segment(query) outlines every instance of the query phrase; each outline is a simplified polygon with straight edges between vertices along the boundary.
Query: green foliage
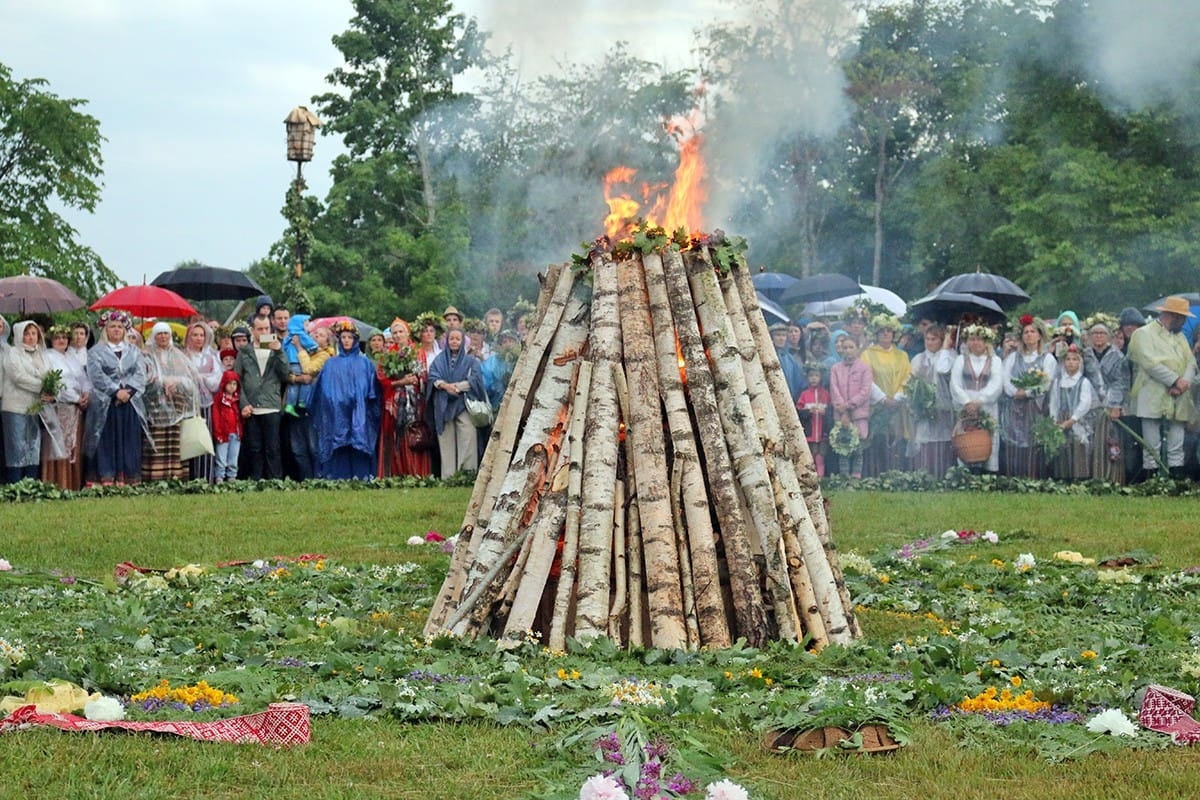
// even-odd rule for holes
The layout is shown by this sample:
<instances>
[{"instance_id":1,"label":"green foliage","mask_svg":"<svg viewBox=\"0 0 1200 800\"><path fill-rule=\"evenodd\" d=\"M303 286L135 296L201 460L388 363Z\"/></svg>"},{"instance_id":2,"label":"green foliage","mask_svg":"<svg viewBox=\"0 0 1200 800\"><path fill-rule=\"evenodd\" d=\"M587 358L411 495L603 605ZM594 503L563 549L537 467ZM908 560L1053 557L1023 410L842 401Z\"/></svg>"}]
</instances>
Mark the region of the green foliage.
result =
<instances>
[{"instance_id":1,"label":"green foliage","mask_svg":"<svg viewBox=\"0 0 1200 800\"><path fill-rule=\"evenodd\" d=\"M39 79L16 80L8 67L0 63L0 275L37 274L59 280L85 298L98 296L118 283L117 276L108 269L93 250L77 241L76 232L58 211L62 206L92 213L100 199L102 168L100 125L97 119L81 111L84 100L60 98L48 90L46 81Z\"/></svg>"}]
</instances>

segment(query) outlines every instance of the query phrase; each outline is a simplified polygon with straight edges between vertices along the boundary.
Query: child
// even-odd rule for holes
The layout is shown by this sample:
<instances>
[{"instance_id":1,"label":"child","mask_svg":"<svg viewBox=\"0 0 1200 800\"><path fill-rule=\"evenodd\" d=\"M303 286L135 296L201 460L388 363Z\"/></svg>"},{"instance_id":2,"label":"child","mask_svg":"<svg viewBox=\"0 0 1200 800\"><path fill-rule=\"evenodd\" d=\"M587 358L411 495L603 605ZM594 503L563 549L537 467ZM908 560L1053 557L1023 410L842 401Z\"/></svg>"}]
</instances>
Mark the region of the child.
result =
<instances>
[{"instance_id":1,"label":"child","mask_svg":"<svg viewBox=\"0 0 1200 800\"><path fill-rule=\"evenodd\" d=\"M220 357L223 369L224 370L233 370L237 354L236 349L229 347L220 350Z\"/></svg>"},{"instance_id":2,"label":"child","mask_svg":"<svg viewBox=\"0 0 1200 800\"><path fill-rule=\"evenodd\" d=\"M242 416L239 405L239 381L236 372L227 369L222 376L222 392L214 397L212 408L212 423L215 442L215 483L236 479L242 432Z\"/></svg>"},{"instance_id":3,"label":"child","mask_svg":"<svg viewBox=\"0 0 1200 800\"><path fill-rule=\"evenodd\" d=\"M1066 443L1053 458L1052 469L1054 477L1064 480L1088 479L1089 475L1089 461L1091 425L1091 417L1089 413L1096 404L1096 394L1090 380L1082 375L1083 355L1076 344L1071 344L1063 351L1060 374L1053 380L1049 393L1049 409L1051 417L1066 434Z\"/></svg>"},{"instance_id":4,"label":"child","mask_svg":"<svg viewBox=\"0 0 1200 800\"><path fill-rule=\"evenodd\" d=\"M843 359L830 368L830 396L837 423L854 428L859 436L859 445L850 454L839 454L840 473L855 478L862 478L863 448L868 438L868 423L870 415L873 377L870 367L859 359L859 344L852 335L839 337L836 348Z\"/></svg>"},{"instance_id":5,"label":"child","mask_svg":"<svg viewBox=\"0 0 1200 800\"><path fill-rule=\"evenodd\" d=\"M807 441L814 460L818 476L822 478L825 474L824 451L824 441L826 426L825 415L830 406L830 393L824 385L824 371L822 365L814 363L808 365L806 371L808 387L800 393L797 404L800 420L804 427Z\"/></svg>"}]
</instances>

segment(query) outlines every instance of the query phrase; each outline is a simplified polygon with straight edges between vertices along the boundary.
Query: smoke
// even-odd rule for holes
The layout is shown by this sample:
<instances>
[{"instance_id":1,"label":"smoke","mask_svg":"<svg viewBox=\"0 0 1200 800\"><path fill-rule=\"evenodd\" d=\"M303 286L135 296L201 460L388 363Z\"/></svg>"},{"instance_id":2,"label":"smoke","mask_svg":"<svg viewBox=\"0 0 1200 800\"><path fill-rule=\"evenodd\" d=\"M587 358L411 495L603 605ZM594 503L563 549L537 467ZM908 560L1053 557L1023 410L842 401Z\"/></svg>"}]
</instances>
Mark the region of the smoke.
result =
<instances>
[{"instance_id":1,"label":"smoke","mask_svg":"<svg viewBox=\"0 0 1200 800\"><path fill-rule=\"evenodd\" d=\"M1182 99L1187 88L1195 86L1195 73L1200 64L1200 41L1196 38L1200 27L1200 4L1192 0L1139 0L1135 4L1124 0L1093 0L1084 12L1081 48L1091 54L1091 66L1115 100L1134 109L1164 99Z\"/></svg>"}]
</instances>

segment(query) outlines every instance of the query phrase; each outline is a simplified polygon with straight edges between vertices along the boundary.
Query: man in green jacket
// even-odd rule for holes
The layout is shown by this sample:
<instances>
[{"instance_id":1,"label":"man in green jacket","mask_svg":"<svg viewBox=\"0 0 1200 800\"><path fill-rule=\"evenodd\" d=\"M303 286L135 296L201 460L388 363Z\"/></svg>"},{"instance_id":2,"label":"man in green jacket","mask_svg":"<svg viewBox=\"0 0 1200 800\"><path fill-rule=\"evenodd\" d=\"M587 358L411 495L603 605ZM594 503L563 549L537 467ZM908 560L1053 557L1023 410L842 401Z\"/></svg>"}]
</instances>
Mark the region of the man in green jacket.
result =
<instances>
[{"instance_id":1,"label":"man in green jacket","mask_svg":"<svg viewBox=\"0 0 1200 800\"><path fill-rule=\"evenodd\" d=\"M278 336L272 332L271 320L267 317L255 317L252 322L251 341L239 350L234 367L241 384L240 406L244 424L243 445L245 476L250 479L279 479L283 476L280 443L280 424L284 389L291 375Z\"/></svg>"},{"instance_id":2,"label":"man in green jacket","mask_svg":"<svg viewBox=\"0 0 1200 800\"><path fill-rule=\"evenodd\" d=\"M1136 366L1130 400L1133 415L1142 418L1142 435L1151 450L1143 453L1143 465L1148 473L1153 473L1157 467L1156 453L1162 459L1175 477L1182 477L1184 462L1184 442L1185 426L1195 418L1196 410L1190 387L1197 377L1197 364L1186 338L1181 332L1184 322L1193 315L1185 298L1173 296L1165 299L1162 305L1155 309L1160 314L1159 318L1134 332L1129 343L1127 356Z\"/></svg>"}]
</instances>

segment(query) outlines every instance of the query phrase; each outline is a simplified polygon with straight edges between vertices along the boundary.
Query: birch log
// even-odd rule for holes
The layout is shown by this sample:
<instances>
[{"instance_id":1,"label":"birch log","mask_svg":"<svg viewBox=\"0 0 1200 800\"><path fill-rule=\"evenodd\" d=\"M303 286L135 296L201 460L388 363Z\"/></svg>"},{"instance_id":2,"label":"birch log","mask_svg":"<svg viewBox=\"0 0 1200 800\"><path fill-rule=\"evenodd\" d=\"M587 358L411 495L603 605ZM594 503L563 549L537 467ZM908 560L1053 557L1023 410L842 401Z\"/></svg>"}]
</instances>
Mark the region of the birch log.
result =
<instances>
[{"instance_id":1,"label":"birch log","mask_svg":"<svg viewBox=\"0 0 1200 800\"><path fill-rule=\"evenodd\" d=\"M771 596L780 638L795 641L801 638L801 626L780 544L783 534L763 453L762 444L741 365L741 354L730 326L726 307L712 264L690 251L685 256L689 281L706 348L712 361L720 400L718 407L736 476L752 521L762 539L762 554L766 561L767 588Z\"/></svg>"},{"instance_id":2,"label":"birch log","mask_svg":"<svg viewBox=\"0 0 1200 800\"><path fill-rule=\"evenodd\" d=\"M715 505L729 576L729 587L734 613L736 634L755 647L763 646L771 639L773 633L760 590L760 570L754 558L751 538L736 482L721 417L715 381L706 353L682 255L672 247L662 252L668 298L688 376L688 395L695 412L697 435L704 453L709 496Z\"/></svg>"},{"instance_id":3,"label":"birch log","mask_svg":"<svg viewBox=\"0 0 1200 800\"><path fill-rule=\"evenodd\" d=\"M827 517L814 462L790 396L768 328L761 314L750 274L742 264L730 269L730 276L745 310L741 317L749 327L755 347L759 351L770 393L774 400L781 429L780 438L796 467L794 473L802 493L815 540L805 541L808 529L802 525L799 537L805 562L820 601L822 592L819 587L832 585L837 594L841 614L821 612L831 630L831 640L838 642L861 637L862 633L853 611L853 603L846 587Z\"/></svg>"},{"instance_id":4,"label":"birch log","mask_svg":"<svg viewBox=\"0 0 1200 800\"><path fill-rule=\"evenodd\" d=\"M589 357L593 363L592 382L585 424L585 457L583 475L575 625L577 638L584 639L606 635L610 608L612 523L611 489L616 476L619 427L619 416L613 381L613 370L619 368L622 356L620 319L617 313L617 286L616 269L608 255L595 254L592 258L593 290L590 319Z\"/></svg>"},{"instance_id":5,"label":"birch log","mask_svg":"<svg viewBox=\"0 0 1200 800\"><path fill-rule=\"evenodd\" d=\"M671 481L678 481L685 525L681 539L680 564L691 571L682 584L693 596L702 645L716 648L728 647L731 643L727 611L721 589L718 559L708 490L704 483L692 421L688 410L686 390L679 360L682 349L671 310L661 254L649 253L642 257L652 320L659 381L672 445Z\"/></svg>"},{"instance_id":6,"label":"birch log","mask_svg":"<svg viewBox=\"0 0 1200 800\"><path fill-rule=\"evenodd\" d=\"M485 530L476 529L472 544L478 540L463 583L462 595L469 595L476 590L498 555L508 548L509 541L516 533L512 521L525 513L525 507L519 505L523 489L530 479L530 468L536 466L524 457L535 447L544 447L552 459L563 443L575 368L579 354L586 341L588 315L586 306L580 297L573 296L554 336L551 359L546 364L516 451L517 458L507 472ZM548 459L537 466L549 469ZM426 628L435 623L432 617Z\"/></svg>"},{"instance_id":7,"label":"birch log","mask_svg":"<svg viewBox=\"0 0 1200 800\"><path fill-rule=\"evenodd\" d=\"M574 596L577 573L578 542L582 489L582 474L584 454L584 425L590 390L593 364L589 361L583 361L579 365L569 437L569 451L570 455L568 479L567 502L558 582L552 612L548 645L553 652L564 651L569 618L574 612Z\"/></svg>"}]
</instances>

